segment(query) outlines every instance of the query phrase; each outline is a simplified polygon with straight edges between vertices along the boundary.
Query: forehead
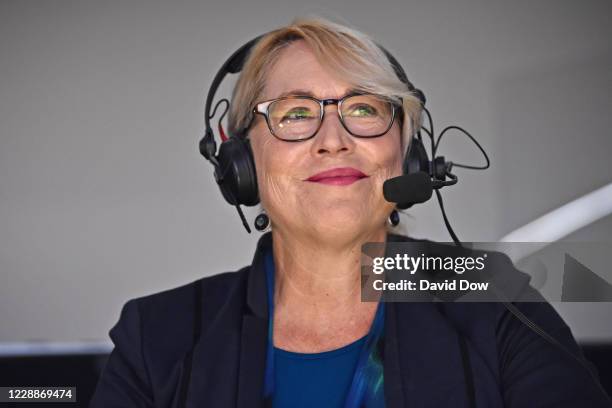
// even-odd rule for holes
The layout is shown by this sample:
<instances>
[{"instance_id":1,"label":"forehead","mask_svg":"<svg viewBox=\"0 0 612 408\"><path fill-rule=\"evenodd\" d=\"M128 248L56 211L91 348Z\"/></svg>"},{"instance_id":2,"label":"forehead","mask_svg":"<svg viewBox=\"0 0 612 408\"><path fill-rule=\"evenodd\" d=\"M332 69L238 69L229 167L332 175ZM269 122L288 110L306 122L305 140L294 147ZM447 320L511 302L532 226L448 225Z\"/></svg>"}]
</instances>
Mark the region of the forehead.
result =
<instances>
[{"instance_id":1,"label":"forehead","mask_svg":"<svg viewBox=\"0 0 612 408\"><path fill-rule=\"evenodd\" d=\"M302 40L298 40L291 43L279 52L279 56L267 74L264 89L264 99L272 99L297 90L304 90L321 99L328 98L338 98L346 94L353 86L328 72L318 61L309 46Z\"/></svg>"}]
</instances>

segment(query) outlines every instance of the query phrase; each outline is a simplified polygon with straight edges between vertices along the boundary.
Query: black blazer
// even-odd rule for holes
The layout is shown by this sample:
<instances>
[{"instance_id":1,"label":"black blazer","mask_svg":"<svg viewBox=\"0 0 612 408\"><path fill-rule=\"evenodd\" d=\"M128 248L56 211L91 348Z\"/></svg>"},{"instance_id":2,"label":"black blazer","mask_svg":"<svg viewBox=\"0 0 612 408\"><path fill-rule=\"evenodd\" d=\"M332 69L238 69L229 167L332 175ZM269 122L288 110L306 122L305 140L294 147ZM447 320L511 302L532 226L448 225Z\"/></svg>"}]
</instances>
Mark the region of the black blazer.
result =
<instances>
[{"instance_id":1,"label":"black blazer","mask_svg":"<svg viewBox=\"0 0 612 408\"><path fill-rule=\"evenodd\" d=\"M271 247L271 233L260 237L252 264L237 271L206 277L180 287L128 301L124 306L118 322L109 332L115 346L108 360L91 403L90 408L151 407L196 408L265 407L262 398L268 324L267 299L263 258L264 250ZM534 333L498 303L387 303L385 322L384 364L385 396L388 408L411 407L599 407L610 406L585 368L566 356ZM582 354L568 327L548 303L515 303L519 309L575 354ZM410 238L389 234L389 241L416 241ZM533 291L525 274L525 291Z\"/></svg>"}]
</instances>

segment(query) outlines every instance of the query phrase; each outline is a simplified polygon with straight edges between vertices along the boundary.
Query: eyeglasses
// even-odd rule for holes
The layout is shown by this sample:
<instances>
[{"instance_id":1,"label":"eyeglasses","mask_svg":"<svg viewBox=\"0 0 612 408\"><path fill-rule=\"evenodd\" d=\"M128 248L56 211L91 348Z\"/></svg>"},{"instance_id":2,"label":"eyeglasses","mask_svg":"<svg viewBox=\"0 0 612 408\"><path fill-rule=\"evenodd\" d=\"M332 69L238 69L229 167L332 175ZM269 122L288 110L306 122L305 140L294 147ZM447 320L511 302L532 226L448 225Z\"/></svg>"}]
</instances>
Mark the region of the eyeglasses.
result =
<instances>
[{"instance_id":1,"label":"eyeglasses","mask_svg":"<svg viewBox=\"0 0 612 408\"><path fill-rule=\"evenodd\" d=\"M340 99L329 99L321 100L307 96L288 96L258 103L252 113L264 115L269 129L273 136L281 140L292 142L303 141L314 137L320 128L325 115L325 106L332 104L337 105L338 114L341 122L346 131L353 136L363 138L373 138L385 135L392 126L396 113L396 104L380 96L372 94L349 94Z\"/></svg>"}]
</instances>

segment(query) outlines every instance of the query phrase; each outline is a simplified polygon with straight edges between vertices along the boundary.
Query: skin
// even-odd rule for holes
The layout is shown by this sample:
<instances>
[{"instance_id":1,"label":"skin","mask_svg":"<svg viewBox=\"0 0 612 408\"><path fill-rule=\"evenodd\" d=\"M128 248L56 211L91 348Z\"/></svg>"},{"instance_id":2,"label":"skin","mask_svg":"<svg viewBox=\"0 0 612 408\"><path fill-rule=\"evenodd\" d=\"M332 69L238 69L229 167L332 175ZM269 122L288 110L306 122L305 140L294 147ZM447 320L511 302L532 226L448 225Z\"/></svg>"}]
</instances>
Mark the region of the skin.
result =
<instances>
[{"instance_id":1,"label":"skin","mask_svg":"<svg viewBox=\"0 0 612 408\"><path fill-rule=\"evenodd\" d=\"M321 127L315 137L306 141L291 143L276 139L270 132L262 115L257 115L249 136L255 160L261 203L271 219L276 275L273 343L277 347L294 352L311 353L332 350L355 341L368 333L377 306L376 302L360 302L360 279L361 245L366 242L386 242L386 221L394 205L385 200L382 193L384 180L401 174L403 148L399 124L395 121L388 133L380 137L367 139L353 137L342 127L335 105L326 106L326 114ZM271 100L284 92L299 89L309 90L318 98L342 98L352 86L326 71L319 63L304 41L300 40L292 43L283 50L267 77L265 89L258 101ZM304 181L311 175L337 167L353 167L370 176L349 185L329 185Z\"/></svg>"}]
</instances>

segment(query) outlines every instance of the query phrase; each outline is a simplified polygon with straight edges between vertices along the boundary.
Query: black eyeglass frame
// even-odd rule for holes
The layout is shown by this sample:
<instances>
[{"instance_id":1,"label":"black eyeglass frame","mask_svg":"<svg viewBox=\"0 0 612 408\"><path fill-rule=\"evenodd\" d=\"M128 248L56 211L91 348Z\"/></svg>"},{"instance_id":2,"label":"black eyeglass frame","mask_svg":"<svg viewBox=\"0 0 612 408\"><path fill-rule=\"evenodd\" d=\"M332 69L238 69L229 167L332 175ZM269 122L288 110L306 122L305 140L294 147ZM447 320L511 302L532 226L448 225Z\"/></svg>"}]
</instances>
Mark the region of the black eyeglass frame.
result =
<instances>
[{"instance_id":1,"label":"black eyeglass frame","mask_svg":"<svg viewBox=\"0 0 612 408\"><path fill-rule=\"evenodd\" d=\"M308 140L316 136L322 125L325 115L325 106L336 104L338 116L343 127L351 136L359 138L374 138L384 136L391 128L395 120L397 104L378 95L365 93L350 93L339 99L319 99L305 95L293 95L260 102L255 105L252 113L265 116L266 123L271 134L278 139L287 142L299 142ZM318 103L320 107L319 112L319 124L313 134L307 137L296 139L284 139L275 134L269 120L269 109L270 105L281 100L287 99L306 99L314 101ZM378 134L367 136L356 135L348 129L344 121L341 110L343 102L347 99L356 96L373 96L382 99L390 104L392 109L392 115L389 124L385 130Z\"/></svg>"}]
</instances>

